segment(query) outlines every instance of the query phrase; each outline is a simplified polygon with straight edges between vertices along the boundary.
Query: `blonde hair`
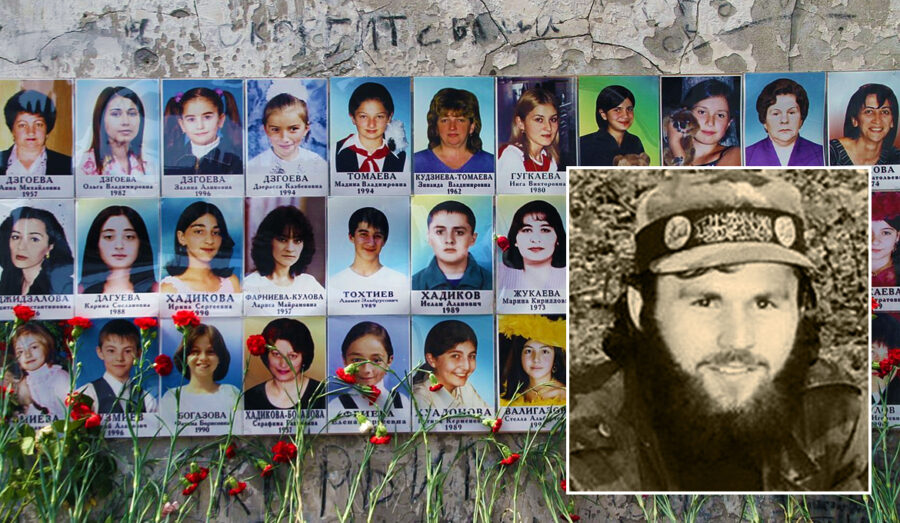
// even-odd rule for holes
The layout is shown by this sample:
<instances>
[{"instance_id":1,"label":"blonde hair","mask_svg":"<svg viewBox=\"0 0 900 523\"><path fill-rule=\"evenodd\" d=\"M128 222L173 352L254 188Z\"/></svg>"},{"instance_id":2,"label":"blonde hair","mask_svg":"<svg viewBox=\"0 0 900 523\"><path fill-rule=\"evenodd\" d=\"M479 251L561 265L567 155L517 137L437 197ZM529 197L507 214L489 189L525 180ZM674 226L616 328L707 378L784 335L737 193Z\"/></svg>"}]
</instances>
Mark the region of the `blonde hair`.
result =
<instances>
[{"instance_id":1,"label":"blonde hair","mask_svg":"<svg viewBox=\"0 0 900 523\"><path fill-rule=\"evenodd\" d=\"M539 87L533 87L523 92L517 102L515 107L509 143L516 145L527 155L529 150L528 145L528 139L524 132L519 130L516 121L516 117L524 123L528 115L532 111L540 105L552 105L557 112L557 117L559 112L559 104L554 94L546 89ZM551 144L545 148L558 165L560 160L559 137L558 131Z\"/></svg>"}]
</instances>

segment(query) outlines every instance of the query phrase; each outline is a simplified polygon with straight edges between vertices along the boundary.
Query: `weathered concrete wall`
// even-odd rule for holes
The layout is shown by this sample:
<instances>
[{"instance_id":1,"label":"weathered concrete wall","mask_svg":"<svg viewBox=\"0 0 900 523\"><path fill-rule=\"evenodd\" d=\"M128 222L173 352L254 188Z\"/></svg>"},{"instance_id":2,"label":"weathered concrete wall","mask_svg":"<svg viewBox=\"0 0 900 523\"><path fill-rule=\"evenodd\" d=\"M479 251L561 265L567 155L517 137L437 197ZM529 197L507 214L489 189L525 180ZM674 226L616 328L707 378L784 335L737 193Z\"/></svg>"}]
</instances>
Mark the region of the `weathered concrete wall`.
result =
<instances>
[{"instance_id":1,"label":"weathered concrete wall","mask_svg":"<svg viewBox=\"0 0 900 523\"><path fill-rule=\"evenodd\" d=\"M869 70L900 68L900 3L896 0L758 0L751 2L716 0L562 0L542 1L460 0L436 3L429 0L346 1L303 0L266 2L197 0L115 1L103 0L4 0L0 5L0 77L200 77L416 75L657 74L772 71ZM334 506L343 504L354 469L350 464L363 452L363 438L322 438L308 466L305 495L310 520L334 514ZM423 456L413 455L384 499L376 520L407 521L422 519ZM467 519L471 515L474 455L468 450L446 482L447 520ZM577 510L587 521L642 519L633 498L578 499ZM733 496L710 500L704 511L705 520L738 519L744 499ZM519 497L521 515L545 522L549 516L533 481ZM844 520L855 510L849 502L831 498L817 498L812 513ZM465 436L435 436L436 450L452 455L471 441ZM761 499L763 520L775 519L781 498ZM373 459L373 482L385 468L385 451ZM498 518L510 499L498 501ZM245 519L235 506L229 517Z\"/></svg>"},{"instance_id":2,"label":"weathered concrete wall","mask_svg":"<svg viewBox=\"0 0 900 523\"><path fill-rule=\"evenodd\" d=\"M0 5L0 76L9 77L197 77L374 75L657 74L768 71L895 69L900 59L900 3L895 0L758 0L750 2L719 0L638 1L606 0L503 1L499 0L413 1L341 1L303 0L268 2L201 0L163 0L125 3L107 0L7 0Z\"/></svg>"}]
</instances>

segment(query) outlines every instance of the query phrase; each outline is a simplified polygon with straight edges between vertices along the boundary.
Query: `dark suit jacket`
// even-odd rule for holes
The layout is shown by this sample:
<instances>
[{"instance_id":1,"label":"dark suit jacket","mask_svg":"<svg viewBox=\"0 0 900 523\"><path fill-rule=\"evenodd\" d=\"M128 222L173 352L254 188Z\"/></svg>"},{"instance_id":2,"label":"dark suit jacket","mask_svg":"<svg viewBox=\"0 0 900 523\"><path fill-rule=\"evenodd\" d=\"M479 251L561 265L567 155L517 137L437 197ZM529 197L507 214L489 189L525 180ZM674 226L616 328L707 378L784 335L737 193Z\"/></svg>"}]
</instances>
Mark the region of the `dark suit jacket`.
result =
<instances>
[{"instance_id":1,"label":"dark suit jacket","mask_svg":"<svg viewBox=\"0 0 900 523\"><path fill-rule=\"evenodd\" d=\"M56 152L47 148L47 167L45 175L72 175L72 161L71 156ZM13 147L4 151L0 152L0 175L6 175L8 163Z\"/></svg>"}]
</instances>

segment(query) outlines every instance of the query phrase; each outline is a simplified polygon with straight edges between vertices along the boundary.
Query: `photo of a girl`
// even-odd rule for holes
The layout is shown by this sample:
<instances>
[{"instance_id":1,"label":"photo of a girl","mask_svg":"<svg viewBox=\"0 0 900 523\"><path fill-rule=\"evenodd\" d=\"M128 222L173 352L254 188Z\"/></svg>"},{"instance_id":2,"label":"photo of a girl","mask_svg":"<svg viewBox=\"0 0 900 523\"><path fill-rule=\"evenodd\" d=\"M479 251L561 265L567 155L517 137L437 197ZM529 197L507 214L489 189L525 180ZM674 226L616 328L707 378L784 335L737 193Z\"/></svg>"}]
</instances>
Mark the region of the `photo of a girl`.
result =
<instances>
[{"instance_id":1,"label":"photo of a girl","mask_svg":"<svg viewBox=\"0 0 900 523\"><path fill-rule=\"evenodd\" d=\"M153 247L148 228L139 211L129 205L113 205L105 208L96 214L83 240L83 254L79 287L79 294L105 294L157 292L158 288ZM79 213L86 210L86 200L80 200L79 205ZM144 202L137 200L129 203L143 207ZM149 216L149 209L142 209ZM154 219L154 232L156 223Z\"/></svg>"},{"instance_id":2,"label":"photo of a girl","mask_svg":"<svg viewBox=\"0 0 900 523\"><path fill-rule=\"evenodd\" d=\"M514 116L508 142L500 146L497 169L501 172L519 172L524 171L533 172L556 171L560 170L561 163L559 141L559 103L553 93L540 87L534 87L523 92L515 105Z\"/></svg>"},{"instance_id":3,"label":"photo of a girl","mask_svg":"<svg viewBox=\"0 0 900 523\"><path fill-rule=\"evenodd\" d=\"M227 174L243 174L243 132L241 124L241 112L238 99L242 97L241 80L223 80L209 81L203 86L192 80L164 80L163 85L164 95L169 96L164 109L165 124L164 131L165 149L164 175Z\"/></svg>"},{"instance_id":4,"label":"photo of a girl","mask_svg":"<svg viewBox=\"0 0 900 523\"><path fill-rule=\"evenodd\" d=\"M467 323L458 319L442 320L432 326L424 338L423 351L425 363L413 379L413 391L418 409L429 409L468 408L489 409L488 405L476 389L470 379L478 366L478 337L475 330ZM433 387L428 378L429 372L434 375L441 387ZM489 352L491 343L481 349ZM481 375L485 372L490 369L483 369Z\"/></svg>"},{"instance_id":5,"label":"photo of a girl","mask_svg":"<svg viewBox=\"0 0 900 523\"><path fill-rule=\"evenodd\" d=\"M897 138L899 111L897 93L900 88L900 74L896 71L868 71L864 73L852 72L828 73L828 96L829 140L829 165L838 166L894 165L900 163L900 145Z\"/></svg>"},{"instance_id":6,"label":"photo of a girl","mask_svg":"<svg viewBox=\"0 0 900 523\"><path fill-rule=\"evenodd\" d=\"M167 293L241 293L240 281L237 273L240 268L240 263L233 260L235 241L229 231L229 227L221 210L214 203L200 200L187 205L181 212L176 223L173 239L173 256L164 267L169 276L164 277L160 283L160 292ZM167 211L171 207L182 205L179 199L163 199L163 216L167 216ZM223 204L229 203L222 199Z\"/></svg>"},{"instance_id":7,"label":"photo of a girl","mask_svg":"<svg viewBox=\"0 0 900 523\"><path fill-rule=\"evenodd\" d=\"M872 193L871 244L870 248L871 260L871 287L895 287L900 285L900 249L898 249L898 239L900 239L900 192L887 191L887 192L876 191Z\"/></svg>"},{"instance_id":8,"label":"photo of a girl","mask_svg":"<svg viewBox=\"0 0 900 523\"><path fill-rule=\"evenodd\" d=\"M661 77L661 94L664 118L662 125L664 164L671 166L741 166L740 117L740 76L721 76L717 77Z\"/></svg>"},{"instance_id":9,"label":"photo of a girl","mask_svg":"<svg viewBox=\"0 0 900 523\"><path fill-rule=\"evenodd\" d=\"M564 289L566 284L566 233L561 215L556 206L545 200L532 200L519 207L515 212L510 223L507 235L509 246L502 254L499 265L498 288L502 293L517 289Z\"/></svg>"},{"instance_id":10,"label":"photo of a girl","mask_svg":"<svg viewBox=\"0 0 900 523\"><path fill-rule=\"evenodd\" d=\"M48 328L38 321L31 321L16 328L9 340L9 344L15 356L14 372L8 373L5 378L16 392L20 407L24 416L43 414L48 415L53 419L64 419L68 411L63 402L70 390L70 376L67 370L57 362L57 340Z\"/></svg>"},{"instance_id":11,"label":"photo of a girl","mask_svg":"<svg viewBox=\"0 0 900 523\"><path fill-rule=\"evenodd\" d=\"M0 295L31 295L72 294L74 260L66 232L61 222L71 225L74 208L67 208L72 202L42 200L40 204L53 205L69 214L58 219L53 212L36 206L23 206L14 208L0 224Z\"/></svg>"},{"instance_id":12,"label":"photo of a girl","mask_svg":"<svg viewBox=\"0 0 900 523\"><path fill-rule=\"evenodd\" d=\"M565 316L560 315L498 315L499 359L501 363L499 378L500 402L501 406L535 406L566 405L566 358L565 354L566 336Z\"/></svg>"}]
</instances>

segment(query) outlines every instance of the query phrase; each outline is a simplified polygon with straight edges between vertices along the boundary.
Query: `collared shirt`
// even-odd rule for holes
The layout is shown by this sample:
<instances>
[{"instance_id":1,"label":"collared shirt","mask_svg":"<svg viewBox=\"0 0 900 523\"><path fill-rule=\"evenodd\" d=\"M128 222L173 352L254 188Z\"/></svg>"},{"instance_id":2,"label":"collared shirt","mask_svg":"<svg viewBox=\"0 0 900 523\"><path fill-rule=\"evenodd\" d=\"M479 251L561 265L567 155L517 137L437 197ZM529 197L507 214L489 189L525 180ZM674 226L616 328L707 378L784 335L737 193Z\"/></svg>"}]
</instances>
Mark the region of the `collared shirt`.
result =
<instances>
[{"instance_id":1,"label":"collared shirt","mask_svg":"<svg viewBox=\"0 0 900 523\"><path fill-rule=\"evenodd\" d=\"M125 384L121 382L110 374L109 372L105 372L102 377L112 390L114 397L118 398L120 405L124 412L126 409L127 403L130 398L130 390L123 391ZM151 394L143 393L144 412L156 412L157 408L157 401ZM82 393L91 398L95 409L97 409L99 401L95 387L92 383L88 383L82 390Z\"/></svg>"},{"instance_id":2,"label":"collared shirt","mask_svg":"<svg viewBox=\"0 0 900 523\"><path fill-rule=\"evenodd\" d=\"M437 258L433 257L427 266L413 275L412 286L413 290L488 290L492 289L491 274L477 263L470 252L467 256L467 265L461 279L454 285L449 282L438 265Z\"/></svg>"},{"instance_id":3,"label":"collared shirt","mask_svg":"<svg viewBox=\"0 0 900 523\"><path fill-rule=\"evenodd\" d=\"M13 146L8 160L7 171L7 175L17 176L40 175L46 174L48 157L46 146L42 151L39 157L27 168L19 161L17 154L17 146Z\"/></svg>"},{"instance_id":4,"label":"collared shirt","mask_svg":"<svg viewBox=\"0 0 900 523\"><path fill-rule=\"evenodd\" d=\"M760 491L866 491L868 451L867 446L867 418L861 391L833 364L819 360L809 370L799 410L787 441L759 463L748 463L746 469L751 474L756 469ZM668 469L658 440L647 415L648 409L641 405L635 385L624 368L611 361L602 364L588 373L592 382L599 384L598 388L583 394L572 393L573 406L570 421L570 483L575 491L677 491L685 489L679 483L678 471ZM715 478L710 478L709 492L716 490Z\"/></svg>"}]
</instances>

